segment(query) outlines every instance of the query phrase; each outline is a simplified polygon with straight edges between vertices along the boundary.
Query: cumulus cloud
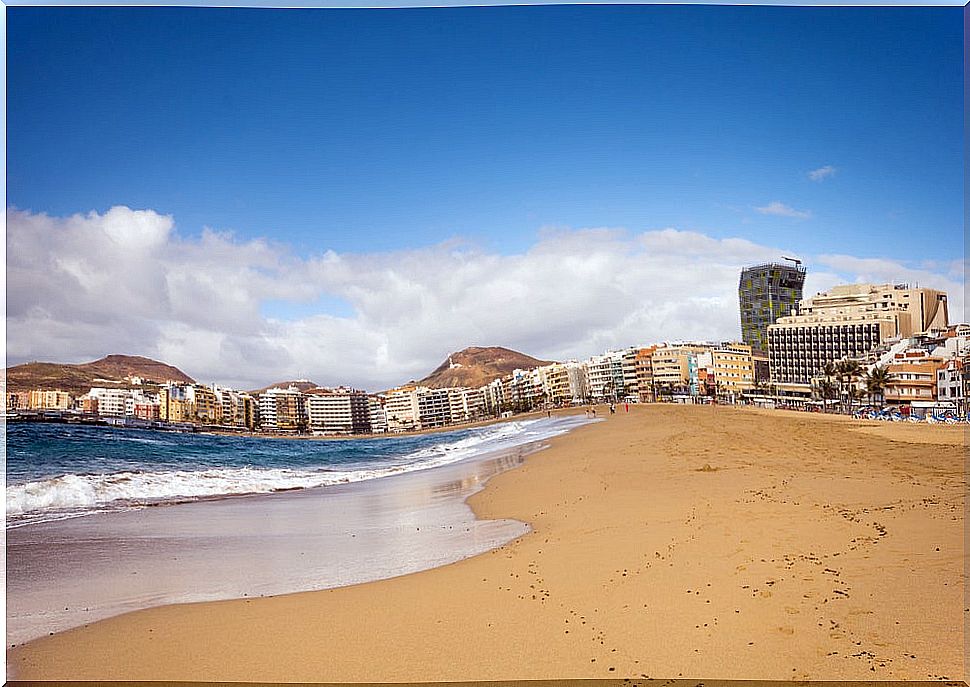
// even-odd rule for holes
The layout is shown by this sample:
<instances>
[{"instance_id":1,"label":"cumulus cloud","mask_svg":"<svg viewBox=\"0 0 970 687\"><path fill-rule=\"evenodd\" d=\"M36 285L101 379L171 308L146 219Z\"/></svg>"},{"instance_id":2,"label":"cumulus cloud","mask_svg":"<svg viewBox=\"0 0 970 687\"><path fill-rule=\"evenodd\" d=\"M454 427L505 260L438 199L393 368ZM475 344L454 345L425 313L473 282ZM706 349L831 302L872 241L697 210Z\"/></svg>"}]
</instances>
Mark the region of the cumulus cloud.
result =
<instances>
[{"instance_id":1,"label":"cumulus cloud","mask_svg":"<svg viewBox=\"0 0 970 687\"><path fill-rule=\"evenodd\" d=\"M789 217L793 218L806 219L811 217L811 212L806 210L797 210L779 201L771 201L768 205L754 208L756 211L762 214Z\"/></svg>"},{"instance_id":2,"label":"cumulus cloud","mask_svg":"<svg viewBox=\"0 0 970 687\"><path fill-rule=\"evenodd\" d=\"M829 177L834 176L837 170L834 166L826 165L819 168L808 172L808 177L813 181L819 182Z\"/></svg>"},{"instance_id":3,"label":"cumulus cloud","mask_svg":"<svg viewBox=\"0 0 970 687\"><path fill-rule=\"evenodd\" d=\"M527 251L505 256L457 241L420 249L384 253L296 255L288 246L210 230L192 238L178 234L173 217L116 206L107 212L61 218L15 210L8 211L7 249L8 269L7 364L36 359L80 363L112 352L145 355L176 365L195 378L252 389L282 379L309 378L322 384L351 384L374 391L426 375L452 351L471 345L503 345L546 359L581 358L616 347L679 339L721 340L738 338L737 279L742 266L790 255L787 248L669 228L639 233L615 228L545 229ZM963 295L962 276L954 262L936 271L850 256L825 256L809 262L810 288L824 289L839 281L908 279ZM314 303L345 303L340 312L314 311ZM278 302L301 306L273 311ZM284 311L313 314L283 316Z\"/></svg>"}]
</instances>

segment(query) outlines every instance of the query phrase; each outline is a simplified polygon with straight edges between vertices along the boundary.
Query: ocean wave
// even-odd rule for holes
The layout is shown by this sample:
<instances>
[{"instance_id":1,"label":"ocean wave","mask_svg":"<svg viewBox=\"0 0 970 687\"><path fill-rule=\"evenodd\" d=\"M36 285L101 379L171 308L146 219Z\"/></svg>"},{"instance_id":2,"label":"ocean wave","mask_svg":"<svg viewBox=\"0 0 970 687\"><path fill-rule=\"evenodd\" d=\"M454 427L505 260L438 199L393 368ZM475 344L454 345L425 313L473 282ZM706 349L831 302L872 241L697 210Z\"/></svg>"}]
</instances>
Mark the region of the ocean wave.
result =
<instances>
[{"instance_id":1,"label":"ocean wave","mask_svg":"<svg viewBox=\"0 0 970 687\"><path fill-rule=\"evenodd\" d=\"M503 423L482 428L460 439L442 442L391 458L360 463L352 466L322 465L310 468L230 467L177 470L133 470L102 474L67 474L20 484L8 484L6 491L6 512L9 526L68 517L94 512L176 501L247 494L258 494L350 483L450 464L477 454L523 444L563 433L569 428L530 420Z\"/></svg>"}]
</instances>

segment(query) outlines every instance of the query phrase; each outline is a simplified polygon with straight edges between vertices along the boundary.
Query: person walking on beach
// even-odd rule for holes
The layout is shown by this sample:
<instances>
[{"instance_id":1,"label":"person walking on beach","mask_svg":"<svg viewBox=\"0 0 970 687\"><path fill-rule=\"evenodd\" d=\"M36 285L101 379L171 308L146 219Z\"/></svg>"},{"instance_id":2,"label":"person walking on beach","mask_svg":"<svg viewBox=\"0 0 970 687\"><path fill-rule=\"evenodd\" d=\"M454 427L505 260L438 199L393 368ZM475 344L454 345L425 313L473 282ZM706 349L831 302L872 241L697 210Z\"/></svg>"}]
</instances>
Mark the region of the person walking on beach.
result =
<instances>
[{"instance_id":1,"label":"person walking on beach","mask_svg":"<svg viewBox=\"0 0 970 687\"><path fill-rule=\"evenodd\" d=\"M625 412L629 413L629 402L626 402L625 405Z\"/></svg>"},{"instance_id":2,"label":"person walking on beach","mask_svg":"<svg viewBox=\"0 0 970 687\"><path fill-rule=\"evenodd\" d=\"M609 409L610 409L610 413L611 415L615 414L616 410L616 407L614 403L611 403Z\"/></svg>"}]
</instances>

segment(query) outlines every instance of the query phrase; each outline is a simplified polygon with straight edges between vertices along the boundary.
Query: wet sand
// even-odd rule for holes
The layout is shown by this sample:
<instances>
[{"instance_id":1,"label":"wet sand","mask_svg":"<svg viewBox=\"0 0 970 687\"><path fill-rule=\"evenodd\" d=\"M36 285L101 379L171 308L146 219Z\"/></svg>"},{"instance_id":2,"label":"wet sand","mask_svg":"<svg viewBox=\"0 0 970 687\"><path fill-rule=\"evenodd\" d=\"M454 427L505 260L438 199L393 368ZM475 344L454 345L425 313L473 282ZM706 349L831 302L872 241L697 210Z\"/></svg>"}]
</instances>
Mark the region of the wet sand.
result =
<instances>
[{"instance_id":1,"label":"wet sand","mask_svg":"<svg viewBox=\"0 0 970 687\"><path fill-rule=\"evenodd\" d=\"M329 588L396 576L443 565L491 549L528 531L525 524L512 520L477 520L465 501L492 476L521 464L527 454L542 447L538 442L495 452L449 465L372 480L282 493L231 497L41 523L7 530L7 638L10 645L133 610L175 603L252 597Z\"/></svg>"},{"instance_id":2,"label":"wet sand","mask_svg":"<svg viewBox=\"0 0 970 687\"><path fill-rule=\"evenodd\" d=\"M496 476L469 502L480 518L527 521L533 531L491 552L428 571L351 587L275 597L165 606L132 613L28 643L9 652L10 665L21 679L133 679L283 681L404 681L548 678L693 677L764 679L964 679L964 601L965 431L959 427L893 426L820 415L701 406L640 406L551 441L553 448L531 455L523 466Z\"/></svg>"}]
</instances>

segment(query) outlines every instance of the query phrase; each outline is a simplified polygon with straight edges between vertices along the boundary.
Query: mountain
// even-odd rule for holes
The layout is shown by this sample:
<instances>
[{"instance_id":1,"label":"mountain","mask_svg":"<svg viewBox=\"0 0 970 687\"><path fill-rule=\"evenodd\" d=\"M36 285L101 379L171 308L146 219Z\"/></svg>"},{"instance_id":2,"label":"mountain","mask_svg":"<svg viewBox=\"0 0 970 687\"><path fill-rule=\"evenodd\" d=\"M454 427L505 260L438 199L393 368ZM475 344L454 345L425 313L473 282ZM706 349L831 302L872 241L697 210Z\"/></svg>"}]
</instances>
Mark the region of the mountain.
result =
<instances>
[{"instance_id":1,"label":"mountain","mask_svg":"<svg viewBox=\"0 0 970 687\"><path fill-rule=\"evenodd\" d=\"M421 380L416 384L437 388L464 386L473 388L482 386L511 372L516 369L529 369L539 366L550 364L551 361L539 360L525 354L502 347L470 347L452 354L428 376Z\"/></svg>"},{"instance_id":2,"label":"mountain","mask_svg":"<svg viewBox=\"0 0 970 687\"><path fill-rule=\"evenodd\" d=\"M319 388L319 385L314 382L305 380L280 381L262 388L248 392L249 393L255 395L263 393L272 388L278 387L283 389L287 389L291 386L295 387L301 391L305 392Z\"/></svg>"},{"instance_id":3,"label":"mountain","mask_svg":"<svg viewBox=\"0 0 970 687\"><path fill-rule=\"evenodd\" d=\"M144 357L115 354L89 363L73 364L42 362L33 362L6 368L8 391L24 391L36 389L60 389L76 395L87 391L93 386L132 386L124 377L139 376L145 381L157 382L174 381L193 384L194 380L176 367ZM94 380L111 380L106 382Z\"/></svg>"}]
</instances>

